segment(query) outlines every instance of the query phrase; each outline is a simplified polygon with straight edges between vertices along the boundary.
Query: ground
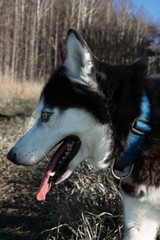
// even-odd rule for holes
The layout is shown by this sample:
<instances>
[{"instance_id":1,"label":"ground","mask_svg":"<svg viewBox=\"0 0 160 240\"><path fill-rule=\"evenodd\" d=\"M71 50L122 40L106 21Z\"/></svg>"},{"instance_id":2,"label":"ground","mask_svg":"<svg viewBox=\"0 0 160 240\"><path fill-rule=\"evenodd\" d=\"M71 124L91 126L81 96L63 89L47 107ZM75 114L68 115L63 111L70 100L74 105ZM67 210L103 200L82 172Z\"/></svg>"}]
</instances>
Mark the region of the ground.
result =
<instances>
[{"instance_id":1,"label":"ground","mask_svg":"<svg viewBox=\"0 0 160 240\"><path fill-rule=\"evenodd\" d=\"M38 240L56 240L67 239L101 240L103 239L116 240L120 239L122 226L122 216L121 197L108 170L96 172L85 161L70 178L63 183L57 186L53 186L47 197L46 201L42 202L38 202L35 197L43 174L48 162L46 159L36 166L28 167L17 166L13 164L6 159L6 155L9 150L22 135L33 125L35 118L35 114L33 110L37 103L37 100L23 100L4 98L0 100L0 162L1 166L0 173L0 203L1 207L0 212L0 240L19 240L23 239Z\"/></svg>"}]
</instances>

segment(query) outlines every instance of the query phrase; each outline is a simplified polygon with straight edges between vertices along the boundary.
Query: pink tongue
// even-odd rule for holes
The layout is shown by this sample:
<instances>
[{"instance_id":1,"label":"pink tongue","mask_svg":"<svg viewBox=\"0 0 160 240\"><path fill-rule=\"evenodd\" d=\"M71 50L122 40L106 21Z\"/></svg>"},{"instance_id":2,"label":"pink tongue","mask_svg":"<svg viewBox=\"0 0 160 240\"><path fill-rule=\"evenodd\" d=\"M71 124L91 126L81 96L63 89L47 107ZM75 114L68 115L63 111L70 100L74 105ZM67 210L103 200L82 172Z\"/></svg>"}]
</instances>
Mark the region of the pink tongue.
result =
<instances>
[{"instance_id":1,"label":"pink tongue","mask_svg":"<svg viewBox=\"0 0 160 240\"><path fill-rule=\"evenodd\" d=\"M57 161L62 157L64 152L66 148L66 144L64 144L57 152L53 157L53 158L46 171L42 180L38 191L36 197L38 201L44 201L46 197L46 195L50 189L51 185L50 181L49 183L50 174L53 170Z\"/></svg>"},{"instance_id":2,"label":"pink tongue","mask_svg":"<svg viewBox=\"0 0 160 240\"><path fill-rule=\"evenodd\" d=\"M50 189L51 185L51 183L49 183L49 179L51 171L50 169L48 172L47 170L42 180L38 191L36 197L38 201L44 201L46 196L46 195Z\"/></svg>"}]
</instances>

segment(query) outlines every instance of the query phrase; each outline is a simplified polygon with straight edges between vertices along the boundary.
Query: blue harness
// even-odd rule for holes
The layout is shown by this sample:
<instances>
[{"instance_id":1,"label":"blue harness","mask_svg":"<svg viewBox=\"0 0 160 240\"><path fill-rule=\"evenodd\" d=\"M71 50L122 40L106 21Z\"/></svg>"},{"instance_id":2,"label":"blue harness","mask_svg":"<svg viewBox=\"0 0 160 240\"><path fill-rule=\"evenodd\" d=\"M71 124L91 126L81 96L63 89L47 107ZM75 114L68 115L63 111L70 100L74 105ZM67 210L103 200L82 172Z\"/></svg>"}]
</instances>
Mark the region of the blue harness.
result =
<instances>
[{"instance_id":1,"label":"blue harness","mask_svg":"<svg viewBox=\"0 0 160 240\"><path fill-rule=\"evenodd\" d=\"M123 153L121 154L120 158L116 159L114 165L114 170L117 170L122 171L127 167L133 165L140 148L142 145L145 139L147 134L152 130L150 123L151 119L151 108L150 104L149 99L145 92L144 91L140 108L141 109L141 113L139 117L134 121L130 135L129 135L127 144L125 149Z\"/></svg>"}]
</instances>

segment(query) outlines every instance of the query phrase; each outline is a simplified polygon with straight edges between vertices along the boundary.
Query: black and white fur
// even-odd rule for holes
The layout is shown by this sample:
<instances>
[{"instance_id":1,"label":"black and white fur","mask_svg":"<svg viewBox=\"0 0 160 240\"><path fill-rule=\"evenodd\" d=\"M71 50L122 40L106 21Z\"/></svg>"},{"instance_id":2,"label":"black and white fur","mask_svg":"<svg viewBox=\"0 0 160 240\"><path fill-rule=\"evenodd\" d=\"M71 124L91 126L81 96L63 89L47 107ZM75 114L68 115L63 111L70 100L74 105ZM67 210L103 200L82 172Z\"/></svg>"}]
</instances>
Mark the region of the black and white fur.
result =
<instances>
[{"instance_id":1,"label":"black and white fur","mask_svg":"<svg viewBox=\"0 0 160 240\"><path fill-rule=\"evenodd\" d=\"M124 217L125 223L123 236L123 240L152 240L156 238L157 230L160 224L160 79L147 79L145 76L145 69L144 64L138 61L130 65L111 65L100 61L94 56L81 36L75 30L70 29L67 35L65 49L67 53L62 56L63 61L61 65L51 76L48 82L43 89L39 105L37 109L37 120L32 129L21 138L11 150L7 158L18 164L27 165L31 165L35 164L44 158L54 146L67 136L72 135L78 136L81 142L81 147L76 155L69 164L61 179L58 183L65 180L74 170L81 161L88 159L92 165L98 168L105 168L110 166L113 160L118 158L125 148L128 136L131 130L132 123L139 116L142 91L145 90L150 100L152 110L151 115L152 131L145 141L138 154L133 171L130 177L122 183L122 191L124 202ZM46 112L50 114L49 120L45 122L42 116L42 112Z\"/></svg>"}]
</instances>

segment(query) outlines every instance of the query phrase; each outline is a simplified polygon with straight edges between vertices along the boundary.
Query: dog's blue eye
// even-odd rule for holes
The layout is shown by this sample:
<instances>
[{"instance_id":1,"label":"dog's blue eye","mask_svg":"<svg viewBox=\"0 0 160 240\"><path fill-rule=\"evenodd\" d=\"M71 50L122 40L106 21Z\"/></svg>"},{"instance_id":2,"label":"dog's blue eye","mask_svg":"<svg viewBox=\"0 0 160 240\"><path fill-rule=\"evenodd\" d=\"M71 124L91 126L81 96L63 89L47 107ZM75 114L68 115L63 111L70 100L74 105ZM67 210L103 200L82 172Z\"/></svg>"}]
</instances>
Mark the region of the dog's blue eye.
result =
<instances>
[{"instance_id":1,"label":"dog's blue eye","mask_svg":"<svg viewBox=\"0 0 160 240\"><path fill-rule=\"evenodd\" d=\"M47 112L42 112L41 119L46 122L49 121L50 117L53 113Z\"/></svg>"}]
</instances>

